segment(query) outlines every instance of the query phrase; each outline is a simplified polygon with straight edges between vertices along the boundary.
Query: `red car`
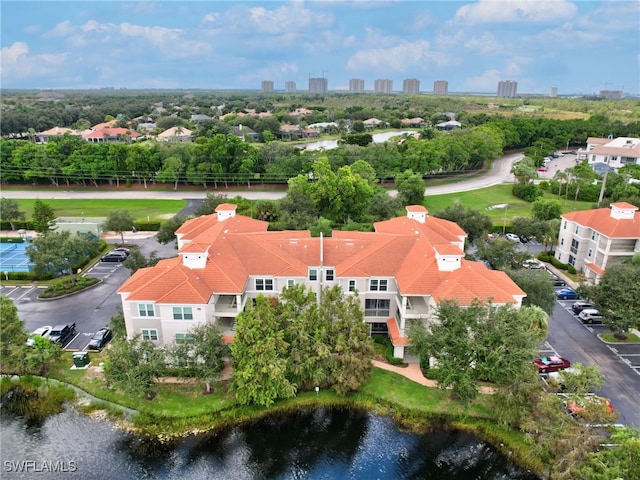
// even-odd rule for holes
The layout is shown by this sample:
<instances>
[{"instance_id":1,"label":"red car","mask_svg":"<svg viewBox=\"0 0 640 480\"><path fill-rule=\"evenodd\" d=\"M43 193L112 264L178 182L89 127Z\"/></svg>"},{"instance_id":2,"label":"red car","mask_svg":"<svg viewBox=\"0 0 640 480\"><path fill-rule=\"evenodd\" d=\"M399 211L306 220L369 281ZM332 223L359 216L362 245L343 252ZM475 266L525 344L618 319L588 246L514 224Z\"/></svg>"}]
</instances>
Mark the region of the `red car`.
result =
<instances>
[{"instance_id":1,"label":"red car","mask_svg":"<svg viewBox=\"0 0 640 480\"><path fill-rule=\"evenodd\" d=\"M549 356L536 359L532 362L538 367L538 373L545 373L563 370L571 366L571 362L563 357L555 356Z\"/></svg>"}]
</instances>

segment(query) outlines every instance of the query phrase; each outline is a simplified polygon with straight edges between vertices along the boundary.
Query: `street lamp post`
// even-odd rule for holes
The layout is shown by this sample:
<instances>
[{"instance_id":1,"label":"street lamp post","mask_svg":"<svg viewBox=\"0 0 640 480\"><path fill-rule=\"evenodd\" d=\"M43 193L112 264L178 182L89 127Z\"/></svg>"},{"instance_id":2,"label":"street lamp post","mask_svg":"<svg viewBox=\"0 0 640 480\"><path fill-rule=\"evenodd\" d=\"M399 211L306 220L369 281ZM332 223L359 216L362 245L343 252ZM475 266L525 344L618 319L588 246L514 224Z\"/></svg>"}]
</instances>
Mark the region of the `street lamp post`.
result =
<instances>
[{"instance_id":1,"label":"street lamp post","mask_svg":"<svg viewBox=\"0 0 640 480\"><path fill-rule=\"evenodd\" d=\"M506 221L508 205L509 204L505 204L504 211L503 227L502 234L505 235L506 231Z\"/></svg>"}]
</instances>

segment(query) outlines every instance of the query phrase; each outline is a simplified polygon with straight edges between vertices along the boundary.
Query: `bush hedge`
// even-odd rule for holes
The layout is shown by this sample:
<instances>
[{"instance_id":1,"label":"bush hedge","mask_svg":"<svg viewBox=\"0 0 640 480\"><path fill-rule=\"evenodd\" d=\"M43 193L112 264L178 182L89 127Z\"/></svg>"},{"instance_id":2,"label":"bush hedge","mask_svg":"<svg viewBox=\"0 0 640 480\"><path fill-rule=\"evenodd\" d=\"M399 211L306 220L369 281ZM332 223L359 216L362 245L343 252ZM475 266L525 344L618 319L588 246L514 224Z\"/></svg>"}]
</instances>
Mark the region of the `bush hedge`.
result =
<instances>
[{"instance_id":1,"label":"bush hedge","mask_svg":"<svg viewBox=\"0 0 640 480\"><path fill-rule=\"evenodd\" d=\"M393 356L393 346L391 340L387 337L379 335L372 336L374 342L385 346L385 357L388 363L395 365L399 365L405 362L402 358Z\"/></svg>"}]
</instances>

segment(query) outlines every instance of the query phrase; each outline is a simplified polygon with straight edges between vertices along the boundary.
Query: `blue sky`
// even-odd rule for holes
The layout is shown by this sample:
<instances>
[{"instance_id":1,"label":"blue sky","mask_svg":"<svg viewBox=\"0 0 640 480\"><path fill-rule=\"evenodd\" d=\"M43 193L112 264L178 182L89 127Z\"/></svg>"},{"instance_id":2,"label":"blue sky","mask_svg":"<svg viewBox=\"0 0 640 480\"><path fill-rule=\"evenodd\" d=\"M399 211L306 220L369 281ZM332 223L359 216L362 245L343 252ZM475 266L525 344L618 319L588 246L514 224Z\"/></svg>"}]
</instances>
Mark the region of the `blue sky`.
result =
<instances>
[{"instance_id":1,"label":"blue sky","mask_svg":"<svg viewBox=\"0 0 640 480\"><path fill-rule=\"evenodd\" d=\"M458 1L261 1L148 1L2 1L0 5L1 23L1 80L3 88L106 88L259 89L261 80L273 80L276 89L284 89L285 81L295 81L299 90L307 90L309 77L327 77L329 90L347 89L351 78L364 78L366 89L372 89L375 78L393 79L394 90L401 90L403 78L419 78L422 91L432 91L434 80L448 80L450 92L478 92L495 93L498 80L517 80L519 93L549 93L551 86L558 86L558 94L590 94L605 89L640 94L640 1L498 0Z\"/></svg>"}]
</instances>

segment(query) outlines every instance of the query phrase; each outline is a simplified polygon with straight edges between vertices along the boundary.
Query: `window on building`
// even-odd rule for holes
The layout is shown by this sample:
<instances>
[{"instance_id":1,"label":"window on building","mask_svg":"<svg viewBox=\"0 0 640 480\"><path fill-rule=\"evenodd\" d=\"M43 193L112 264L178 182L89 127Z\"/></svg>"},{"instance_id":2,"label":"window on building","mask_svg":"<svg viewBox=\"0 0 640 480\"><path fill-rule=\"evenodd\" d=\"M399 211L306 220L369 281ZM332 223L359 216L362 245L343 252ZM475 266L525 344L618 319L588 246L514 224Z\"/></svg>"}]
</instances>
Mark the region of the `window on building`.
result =
<instances>
[{"instance_id":1,"label":"window on building","mask_svg":"<svg viewBox=\"0 0 640 480\"><path fill-rule=\"evenodd\" d=\"M388 327L386 323L384 322L375 322L370 324L370 334L374 335L375 334L388 334Z\"/></svg>"},{"instance_id":2,"label":"window on building","mask_svg":"<svg viewBox=\"0 0 640 480\"><path fill-rule=\"evenodd\" d=\"M575 260L576 260L574 256L573 255L569 255L569 262L568 260L569 265L575 266Z\"/></svg>"},{"instance_id":3,"label":"window on building","mask_svg":"<svg viewBox=\"0 0 640 480\"><path fill-rule=\"evenodd\" d=\"M153 304L141 303L142 304L138 304L138 306L139 316L144 317L150 317L155 316L154 306Z\"/></svg>"},{"instance_id":4,"label":"window on building","mask_svg":"<svg viewBox=\"0 0 640 480\"><path fill-rule=\"evenodd\" d=\"M175 336L175 343L186 343L192 341L194 338L193 334L187 333L176 333Z\"/></svg>"},{"instance_id":5,"label":"window on building","mask_svg":"<svg viewBox=\"0 0 640 480\"><path fill-rule=\"evenodd\" d=\"M388 317L390 313L390 299L365 299L365 316L383 316Z\"/></svg>"},{"instance_id":6,"label":"window on building","mask_svg":"<svg viewBox=\"0 0 640 480\"><path fill-rule=\"evenodd\" d=\"M308 272L309 280L312 281L317 281L318 273L317 269L309 269Z\"/></svg>"},{"instance_id":7,"label":"window on building","mask_svg":"<svg viewBox=\"0 0 640 480\"><path fill-rule=\"evenodd\" d=\"M334 279L334 269L327 269L325 272L325 280L328 281L333 281Z\"/></svg>"},{"instance_id":8,"label":"window on building","mask_svg":"<svg viewBox=\"0 0 640 480\"><path fill-rule=\"evenodd\" d=\"M172 308L173 314L173 319L176 320L193 320L193 318L192 307L174 307Z\"/></svg>"},{"instance_id":9,"label":"window on building","mask_svg":"<svg viewBox=\"0 0 640 480\"><path fill-rule=\"evenodd\" d=\"M370 291L387 291L388 283L389 282L385 279L371 279L370 282Z\"/></svg>"},{"instance_id":10,"label":"window on building","mask_svg":"<svg viewBox=\"0 0 640 480\"><path fill-rule=\"evenodd\" d=\"M158 340L158 333L157 329L141 329L141 331L140 332L143 340L156 341Z\"/></svg>"},{"instance_id":11,"label":"window on building","mask_svg":"<svg viewBox=\"0 0 640 480\"><path fill-rule=\"evenodd\" d=\"M257 279L255 280L256 290L261 291L272 291L273 289L273 279Z\"/></svg>"},{"instance_id":12,"label":"window on building","mask_svg":"<svg viewBox=\"0 0 640 480\"><path fill-rule=\"evenodd\" d=\"M292 279L288 279L287 282L287 287L291 287L295 285L295 280Z\"/></svg>"},{"instance_id":13,"label":"window on building","mask_svg":"<svg viewBox=\"0 0 640 480\"><path fill-rule=\"evenodd\" d=\"M356 280L349 280L348 285L348 291L351 292L355 291L356 289Z\"/></svg>"},{"instance_id":14,"label":"window on building","mask_svg":"<svg viewBox=\"0 0 640 480\"><path fill-rule=\"evenodd\" d=\"M566 220L563 222L563 229L565 229L566 231L568 223Z\"/></svg>"},{"instance_id":15,"label":"window on building","mask_svg":"<svg viewBox=\"0 0 640 480\"><path fill-rule=\"evenodd\" d=\"M588 258L591 258L593 253L593 250L590 248L588 251Z\"/></svg>"},{"instance_id":16,"label":"window on building","mask_svg":"<svg viewBox=\"0 0 640 480\"><path fill-rule=\"evenodd\" d=\"M564 245L564 238L561 238L560 244L561 246Z\"/></svg>"},{"instance_id":17,"label":"window on building","mask_svg":"<svg viewBox=\"0 0 640 480\"><path fill-rule=\"evenodd\" d=\"M591 240L595 241L597 238L597 233L594 231L592 231Z\"/></svg>"},{"instance_id":18,"label":"window on building","mask_svg":"<svg viewBox=\"0 0 640 480\"><path fill-rule=\"evenodd\" d=\"M578 240L572 239L570 251L576 255L579 247L579 242L577 241Z\"/></svg>"},{"instance_id":19,"label":"window on building","mask_svg":"<svg viewBox=\"0 0 640 480\"><path fill-rule=\"evenodd\" d=\"M575 234L578 234L579 232L579 227L580 226L576 225L575 230Z\"/></svg>"}]
</instances>

